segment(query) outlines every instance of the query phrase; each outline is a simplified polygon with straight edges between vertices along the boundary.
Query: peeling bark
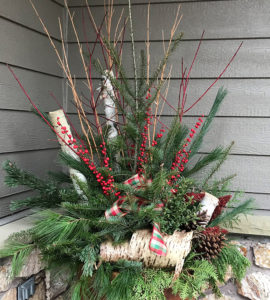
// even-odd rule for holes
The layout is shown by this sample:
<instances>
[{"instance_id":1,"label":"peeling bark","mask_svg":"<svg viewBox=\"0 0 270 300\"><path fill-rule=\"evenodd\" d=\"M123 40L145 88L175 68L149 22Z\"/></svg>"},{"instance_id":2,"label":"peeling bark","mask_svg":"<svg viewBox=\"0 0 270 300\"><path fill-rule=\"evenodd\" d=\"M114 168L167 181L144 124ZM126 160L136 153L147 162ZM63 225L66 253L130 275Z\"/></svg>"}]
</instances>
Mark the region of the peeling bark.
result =
<instances>
[{"instance_id":1,"label":"peeling bark","mask_svg":"<svg viewBox=\"0 0 270 300\"><path fill-rule=\"evenodd\" d=\"M74 137L68 138L68 134L72 135L70 128L70 127L67 121L64 113L63 110L55 110L57 111L49 112L49 117L52 124L55 130L59 136L57 136L58 141L61 146L61 150L69 155L75 159L79 161L79 157L70 149L66 143L68 144L68 140L72 140L73 138ZM79 196L82 196L84 200L87 200L87 198L83 193L78 184L78 182L87 183L87 181L84 175L78 171L72 168L69 168L70 177L71 177L74 187ZM67 134L63 134L61 128L64 126L68 132ZM59 118L60 125L57 124L58 120L56 119Z\"/></svg>"}]
</instances>

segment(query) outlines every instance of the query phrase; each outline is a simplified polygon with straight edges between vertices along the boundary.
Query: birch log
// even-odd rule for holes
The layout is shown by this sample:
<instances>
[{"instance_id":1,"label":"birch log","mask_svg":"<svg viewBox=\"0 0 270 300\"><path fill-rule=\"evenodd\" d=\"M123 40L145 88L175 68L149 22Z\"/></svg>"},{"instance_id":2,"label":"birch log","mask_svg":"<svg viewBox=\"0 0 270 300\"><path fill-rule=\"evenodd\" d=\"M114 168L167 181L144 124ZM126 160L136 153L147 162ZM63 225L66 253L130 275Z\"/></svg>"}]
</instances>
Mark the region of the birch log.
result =
<instances>
[{"instance_id":1,"label":"birch log","mask_svg":"<svg viewBox=\"0 0 270 300\"><path fill-rule=\"evenodd\" d=\"M109 129L108 134L108 139L112 139L116 137L118 134L116 127L115 129L116 119L116 108L115 103L113 99L115 96L114 91L110 78L111 76L113 79L114 75L112 71L105 70L105 74L107 74L102 76L102 89L101 96L104 101L104 106L106 121L107 119L106 123Z\"/></svg>"},{"instance_id":2,"label":"birch log","mask_svg":"<svg viewBox=\"0 0 270 300\"><path fill-rule=\"evenodd\" d=\"M73 140L72 134L64 113L63 110L55 110L57 111L49 112L49 117L52 124L54 128L58 135L57 134L58 141L61 146L61 150L69 155L75 159L79 161L80 160L77 154L72 151L67 144L68 144L68 140ZM87 181L84 175L78 171L72 168L69 168L70 177L71 177L74 187L79 196L83 197L84 200L87 200L87 198L83 193L78 184L78 182L87 183ZM68 133L62 133L62 127L66 127L66 131L68 131ZM57 124L58 120L62 124L60 125ZM67 136L71 134L71 138Z\"/></svg>"},{"instance_id":3,"label":"birch log","mask_svg":"<svg viewBox=\"0 0 270 300\"><path fill-rule=\"evenodd\" d=\"M200 203L201 203L201 208L200 212L202 212L206 211L206 217L205 221L207 225L208 224L210 220L215 209L219 203L219 199L212 195L206 192L204 197ZM206 226L205 224L204 227Z\"/></svg>"},{"instance_id":4,"label":"birch log","mask_svg":"<svg viewBox=\"0 0 270 300\"><path fill-rule=\"evenodd\" d=\"M129 242L125 242L119 245L114 245L111 241L107 241L101 244L100 251L100 257L102 261L115 262L121 259L133 261L142 261L145 267L162 268L175 267L175 272L174 279L177 279L183 267L185 257L187 256L191 249L191 245L193 234L193 232L187 232L183 231L181 232L175 231L173 235L162 234L167 247L167 256L158 256L149 249L149 244L152 234L152 232L148 230L138 230L133 234L131 239Z\"/></svg>"}]
</instances>

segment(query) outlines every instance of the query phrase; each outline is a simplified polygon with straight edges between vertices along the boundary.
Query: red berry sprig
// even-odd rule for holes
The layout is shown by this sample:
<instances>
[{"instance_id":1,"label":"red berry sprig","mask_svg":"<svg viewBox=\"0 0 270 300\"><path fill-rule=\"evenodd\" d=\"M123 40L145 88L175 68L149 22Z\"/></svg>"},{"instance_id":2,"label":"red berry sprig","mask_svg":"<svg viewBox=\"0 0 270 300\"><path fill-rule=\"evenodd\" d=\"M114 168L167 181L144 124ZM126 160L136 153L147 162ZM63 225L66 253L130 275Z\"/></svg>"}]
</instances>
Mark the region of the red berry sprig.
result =
<instances>
[{"instance_id":1,"label":"red berry sprig","mask_svg":"<svg viewBox=\"0 0 270 300\"><path fill-rule=\"evenodd\" d=\"M104 194L108 196L110 192L114 193L113 187L114 179L112 175L110 173L107 178L105 180L101 173L97 170L97 168L93 162L90 163L90 161L89 156L88 158L89 153L88 149L81 149L84 147L81 145L77 145L77 141L74 137L73 139L72 136L68 131L66 127L61 125L61 122L59 121L60 117L57 117L57 125L61 126L61 131L63 135L64 134L67 134L68 140L67 139L67 144L84 162L96 177L97 181L101 186ZM107 151L105 146L105 142L102 142L104 143L100 145L102 149L102 151L101 151L104 156L104 164L111 172L111 168L109 168L109 157L107 157Z\"/></svg>"},{"instance_id":2,"label":"red berry sprig","mask_svg":"<svg viewBox=\"0 0 270 300\"><path fill-rule=\"evenodd\" d=\"M174 181L178 176L178 179L181 175L179 174L183 172L185 168L185 164L187 164L189 160L188 159L189 155L191 151L187 151L186 149L191 142L192 138L193 138L196 131L193 127L190 131L189 136L186 140L185 144L182 147L177 153L174 162L172 163L171 170L173 170L178 169L179 173L175 176L173 175L170 179ZM199 128L200 127L203 120L200 116L198 119L198 121L195 125L195 128ZM203 114L202 117L204 117Z\"/></svg>"},{"instance_id":3,"label":"red berry sprig","mask_svg":"<svg viewBox=\"0 0 270 300\"><path fill-rule=\"evenodd\" d=\"M143 171L143 163L144 165L147 161L146 150L146 144L148 136L147 135L148 126L151 125L152 125L151 119L153 118L152 114L150 112L150 107L149 107L146 113L145 123L146 123L141 134L142 138L142 142L140 146L137 167L137 171L138 173L142 173ZM146 100L147 100L151 98L150 89L149 89L146 96Z\"/></svg>"}]
</instances>

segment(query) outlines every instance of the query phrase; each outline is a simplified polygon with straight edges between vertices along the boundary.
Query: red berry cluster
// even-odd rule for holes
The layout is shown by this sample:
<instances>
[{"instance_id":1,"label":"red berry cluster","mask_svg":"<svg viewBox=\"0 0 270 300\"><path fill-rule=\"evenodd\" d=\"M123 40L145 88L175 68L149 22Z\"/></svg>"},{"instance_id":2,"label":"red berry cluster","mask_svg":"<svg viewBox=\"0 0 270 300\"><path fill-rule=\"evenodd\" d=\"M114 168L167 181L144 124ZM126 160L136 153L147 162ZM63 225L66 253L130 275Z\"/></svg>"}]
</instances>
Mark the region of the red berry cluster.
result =
<instances>
[{"instance_id":1,"label":"red berry cluster","mask_svg":"<svg viewBox=\"0 0 270 300\"><path fill-rule=\"evenodd\" d=\"M90 159L86 156L90 152L86 149L82 150L83 146L81 145L77 146L77 140L73 138L72 137L72 136L68 131L66 127L61 125L61 122L59 121L60 117L57 117L57 125L61 126L62 135L63 134L67 134L68 138L69 138L67 142L67 143L71 150L73 148L74 152L80 157L89 168L95 176L97 180L97 181L102 187L103 192L105 195L109 195L109 192L113 192L113 186L114 180L113 176L109 174L107 179L105 179L102 175L97 169L94 163L92 161L90 164ZM109 159L107 156L107 151L105 146L105 142L104 144L100 145L102 149L102 151L101 151L104 156L104 163L105 167L109 167ZM111 168L107 168L110 170L111 172Z\"/></svg>"},{"instance_id":2,"label":"red berry cluster","mask_svg":"<svg viewBox=\"0 0 270 300\"><path fill-rule=\"evenodd\" d=\"M96 177L97 181L102 187L103 192L105 195L109 195L109 192L114 192L113 187L114 180L113 176L109 174L107 180L105 179L104 178L100 172L97 169L94 163L92 162L93 163L89 164L89 168L93 173Z\"/></svg>"},{"instance_id":3,"label":"red berry cluster","mask_svg":"<svg viewBox=\"0 0 270 300\"><path fill-rule=\"evenodd\" d=\"M227 234L228 232L227 230L223 229L218 226L214 226L216 227L207 227L202 233L206 235L216 235Z\"/></svg>"},{"instance_id":4,"label":"red berry cluster","mask_svg":"<svg viewBox=\"0 0 270 300\"><path fill-rule=\"evenodd\" d=\"M231 195L227 195L219 198L219 203L217 207L215 209L212 215L211 221L212 220L213 220L222 213L222 212L226 206L227 204L230 200L232 196Z\"/></svg>"},{"instance_id":5,"label":"red berry cluster","mask_svg":"<svg viewBox=\"0 0 270 300\"><path fill-rule=\"evenodd\" d=\"M105 142L103 142L100 146L101 150L102 148L101 153L102 153L104 158L103 162L105 167L106 167L107 169L108 167L110 171L113 169L109 168L109 156L108 158L107 154L107 151Z\"/></svg>"},{"instance_id":6,"label":"red berry cluster","mask_svg":"<svg viewBox=\"0 0 270 300\"><path fill-rule=\"evenodd\" d=\"M140 152L138 157L137 170L138 173L142 173L143 169L143 164L147 162L147 158L145 155L145 151L147 139L147 134L148 126L151 125L152 125L151 119L153 118L150 111L150 107L149 107L146 113L147 118L146 116L145 120L146 124L145 125L142 133L141 134L142 138L142 142L140 146ZM146 100L150 99L151 98L150 89L149 89L146 96Z\"/></svg>"},{"instance_id":7,"label":"red berry cluster","mask_svg":"<svg viewBox=\"0 0 270 300\"><path fill-rule=\"evenodd\" d=\"M163 126L160 130L160 133L157 134L155 139L153 140L152 145L153 147L157 145L157 139L164 137L163 136L163 132L165 132L165 130Z\"/></svg>"},{"instance_id":8,"label":"red berry cluster","mask_svg":"<svg viewBox=\"0 0 270 300\"><path fill-rule=\"evenodd\" d=\"M178 152L177 153L174 162L172 163L171 170L175 170L177 168L180 173L184 171L185 165L189 160L188 159L190 153L191 152L186 150L186 149L191 141L191 140L196 132L196 130L192 128L190 131L189 136L186 140L186 142ZM202 122L203 122L202 118L200 117L196 123L195 128L199 128L200 127ZM170 178L173 180L175 180L177 176L179 179L180 175L179 172L175 177L174 175Z\"/></svg>"}]
</instances>

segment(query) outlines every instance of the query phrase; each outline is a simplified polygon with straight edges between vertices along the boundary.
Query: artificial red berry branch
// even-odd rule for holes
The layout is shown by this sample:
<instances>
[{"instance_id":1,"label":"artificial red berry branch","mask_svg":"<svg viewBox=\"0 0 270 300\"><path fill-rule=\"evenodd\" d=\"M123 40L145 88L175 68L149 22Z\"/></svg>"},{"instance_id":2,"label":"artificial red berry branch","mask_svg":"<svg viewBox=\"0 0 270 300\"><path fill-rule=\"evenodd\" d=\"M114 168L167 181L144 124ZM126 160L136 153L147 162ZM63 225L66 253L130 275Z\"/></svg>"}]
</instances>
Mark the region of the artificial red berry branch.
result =
<instances>
[{"instance_id":1,"label":"artificial red berry branch","mask_svg":"<svg viewBox=\"0 0 270 300\"><path fill-rule=\"evenodd\" d=\"M189 160L188 159L190 153L191 152L186 150L186 149L191 142L191 141L193 138L196 131L193 127L190 131L189 136L185 141L187 141L185 143L180 150L176 154L174 162L172 163L171 170L179 169L177 170L180 172L176 175L171 176L171 180L175 180L177 176L179 178L184 170L185 169L185 165L187 164ZM201 125L203 121L202 117L199 117L198 120L195 125L195 128L199 128Z\"/></svg>"},{"instance_id":2,"label":"artificial red berry branch","mask_svg":"<svg viewBox=\"0 0 270 300\"><path fill-rule=\"evenodd\" d=\"M68 136L67 144L82 160L88 167L92 172L96 178L97 182L101 185L103 192L105 195L109 195L109 192L113 192L113 186L114 180L113 176L109 173L107 180L103 177L101 173L97 170L97 168L93 162L90 163L90 161L89 157L87 157L89 152L88 149L82 149L83 147L82 145L78 145L76 139L72 138L72 136L68 131L66 127L61 125L60 119L61 118L57 117L57 125L62 127L61 128L61 133ZM104 164L107 169L111 172L111 168L109 168L109 157L107 157L107 152L106 148L105 143L104 141L100 146L103 150L101 151L104 156Z\"/></svg>"}]
</instances>

